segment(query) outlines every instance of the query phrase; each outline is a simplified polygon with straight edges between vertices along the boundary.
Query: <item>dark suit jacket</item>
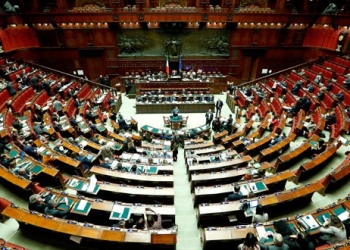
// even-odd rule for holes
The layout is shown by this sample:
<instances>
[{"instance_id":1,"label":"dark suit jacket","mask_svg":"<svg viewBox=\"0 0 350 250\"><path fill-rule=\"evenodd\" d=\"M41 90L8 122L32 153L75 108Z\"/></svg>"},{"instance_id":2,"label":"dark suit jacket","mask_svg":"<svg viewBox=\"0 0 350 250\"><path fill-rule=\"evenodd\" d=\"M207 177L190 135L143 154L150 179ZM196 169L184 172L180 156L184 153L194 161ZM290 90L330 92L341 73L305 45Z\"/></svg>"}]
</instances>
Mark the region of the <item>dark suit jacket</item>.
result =
<instances>
[{"instance_id":1,"label":"dark suit jacket","mask_svg":"<svg viewBox=\"0 0 350 250\"><path fill-rule=\"evenodd\" d=\"M12 83L8 83L6 87L10 94L12 96L16 95L16 90L14 88Z\"/></svg>"},{"instance_id":2,"label":"dark suit jacket","mask_svg":"<svg viewBox=\"0 0 350 250\"><path fill-rule=\"evenodd\" d=\"M216 107L217 109L221 109L223 106L223 102L221 100L216 102Z\"/></svg>"}]
</instances>

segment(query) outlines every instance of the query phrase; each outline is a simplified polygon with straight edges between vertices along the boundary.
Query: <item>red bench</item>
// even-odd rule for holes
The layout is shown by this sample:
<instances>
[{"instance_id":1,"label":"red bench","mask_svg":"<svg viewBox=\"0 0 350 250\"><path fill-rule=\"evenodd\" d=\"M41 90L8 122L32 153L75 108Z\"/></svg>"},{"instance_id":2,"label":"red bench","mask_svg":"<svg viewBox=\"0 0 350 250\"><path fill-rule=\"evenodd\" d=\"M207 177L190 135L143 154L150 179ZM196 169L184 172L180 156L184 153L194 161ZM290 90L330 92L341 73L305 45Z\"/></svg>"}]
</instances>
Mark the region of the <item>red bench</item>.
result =
<instances>
[{"instance_id":1,"label":"red bench","mask_svg":"<svg viewBox=\"0 0 350 250\"><path fill-rule=\"evenodd\" d=\"M258 111L260 118L266 117L266 116L270 110L268 105L266 101L264 100L262 100L258 107L257 111Z\"/></svg>"},{"instance_id":2,"label":"red bench","mask_svg":"<svg viewBox=\"0 0 350 250\"><path fill-rule=\"evenodd\" d=\"M77 108L76 108L74 99L70 99L67 104L66 114L68 118L69 118L74 115L76 114Z\"/></svg>"},{"instance_id":3,"label":"red bench","mask_svg":"<svg viewBox=\"0 0 350 250\"><path fill-rule=\"evenodd\" d=\"M333 76L334 72L330 70L324 68L318 65L314 64L313 64L311 68L311 71L313 71L317 74L321 72L322 72L322 74L323 78L328 80L333 78Z\"/></svg>"},{"instance_id":4,"label":"red bench","mask_svg":"<svg viewBox=\"0 0 350 250\"><path fill-rule=\"evenodd\" d=\"M247 106L247 102L246 99L241 92L242 91L236 91L238 98L237 104L238 104L241 109L246 107Z\"/></svg>"},{"instance_id":5,"label":"red bench","mask_svg":"<svg viewBox=\"0 0 350 250\"><path fill-rule=\"evenodd\" d=\"M104 109L106 110L109 109L108 101L111 99L111 95L112 96L110 91L109 91L102 102L101 105L103 108Z\"/></svg>"},{"instance_id":6,"label":"red bench","mask_svg":"<svg viewBox=\"0 0 350 250\"><path fill-rule=\"evenodd\" d=\"M274 114L279 117L281 114L283 110L282 105L279 100L275 97L274 97L272 101L270 106Z\"/></svg>"},{"instance_id":7,"label":"red bench","mask_svg":"<svg viewBox=\"0 0 350 250\"><path fill-rule=\"evenodd\" d=\"M349 123L347 120L349 119L348 115L344 112L340 106L339 105L335 107L336 123L331 126L332 127L331 138L334 139L335 139L344 132L348 132L349 130Z\"/></svg>"},{"instance_id":8,"label":"red bench","mask_svg":"<svg viewBox=\"0 0 350 250\"><path fill-rule=\"evenodd\" d=\"M77 95L77 98L82 99L80 98L87 99L88 96L91 95L91 89L89 85L87 83L79 92Z\"/></svg>"},{"instance_id":9,"label":"red bench","mask_svg":"<svg viewBox=\"0 0 350 250\"><path fill-rule=\"evenodd\" d=\"M26 107L26 103L32 99L35 94L34 91L32 87L30 87L24 90L23 90L15 96L10 106L13 112L16 113L22 114L24 110Z\"/></svg>"},{"instance_id":10,"label":"red bench","mask_svg":"<svg viewBox=\"0 0 350 250\"><path fill-rule=\"evenodd\" d=\"M15 82L16 78L16 75L19 74L19 76L24 69L26 73L30 73L31 69L29 66L26 66L26 67L19 69L9 74L8 77L10 81Z\"/></svg>"},{"instance_id":11,"label":"red bench","mask_svg":"<svg viewBox=\"0 0 350 250\"><path fill-rule=\"evenodd\" d=\"M35 104L37 104L41 107L45 106L48 101L50 98L50 97L47 93L46 91L41 91L32 103L32 104L31 108L33 113L35 112Z\"/></svg>"},{"instance_id":12,"label":"red bench","mask_svg":"<svg viewBox=\"0 0 350 250\"><path fill-rule=\"evenodd\" d=\"M340 57L336 57L334 60L334 62L345 67L350 68L350 60Z\"/></svg>"},{"instance_id":13,"label":"red bench","mask_svg":"<svg viewBox=\"0 0 350 250\"><path fill-rule=\"evenodd\" d=\"M66 89L63 91L63 97L66 98L68 97L68 91L73 88L76 89L77 85L78 87L78 83L76 80L75 82L70 85L72 86L70 86Z\"/></svg>"},{"instance_id":14,"label":"red bench","mask_svg":"<svg viewBox=\"0 0 350 250\"><path fill-rule=\"evenodd\" d=\"M0 96L0 111L1 111L6 107L6 103L11 99L11 95L9 93L7 89L3 89L2 91L1 89Z\"/></svg>"},{"instance_id":15,"label":"red bench","mask_svg":"<svg viewBox=\"0 0 350 250\"><path fill-rule=\"evenodd\" d=\"M347 68L338 64L328 61L324 61L323 63L323 67L330 68L335 72L338 74L342 75L346 73Z\"/></svg>"}]
</instances>

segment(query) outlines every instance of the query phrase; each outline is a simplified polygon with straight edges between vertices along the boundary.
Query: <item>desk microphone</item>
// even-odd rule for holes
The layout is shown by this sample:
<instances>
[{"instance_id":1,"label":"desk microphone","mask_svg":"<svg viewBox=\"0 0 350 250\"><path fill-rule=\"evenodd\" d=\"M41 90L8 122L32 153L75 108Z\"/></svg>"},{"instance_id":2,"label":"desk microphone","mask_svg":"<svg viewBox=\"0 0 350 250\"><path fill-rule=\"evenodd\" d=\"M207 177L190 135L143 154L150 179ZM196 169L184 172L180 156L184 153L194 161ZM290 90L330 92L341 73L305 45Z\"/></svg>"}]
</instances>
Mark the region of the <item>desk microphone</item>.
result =
<instances>
[{"instance_id":1,"label":"desk microphone","mask_svg":"<svg viewBox=\"0 0 350 250\"><path fill-rule=\"evenodd\" d=\"M154 202L160 205L164 205L162 203L155 200L154 201Z\"/></svg>"}]
</instances>

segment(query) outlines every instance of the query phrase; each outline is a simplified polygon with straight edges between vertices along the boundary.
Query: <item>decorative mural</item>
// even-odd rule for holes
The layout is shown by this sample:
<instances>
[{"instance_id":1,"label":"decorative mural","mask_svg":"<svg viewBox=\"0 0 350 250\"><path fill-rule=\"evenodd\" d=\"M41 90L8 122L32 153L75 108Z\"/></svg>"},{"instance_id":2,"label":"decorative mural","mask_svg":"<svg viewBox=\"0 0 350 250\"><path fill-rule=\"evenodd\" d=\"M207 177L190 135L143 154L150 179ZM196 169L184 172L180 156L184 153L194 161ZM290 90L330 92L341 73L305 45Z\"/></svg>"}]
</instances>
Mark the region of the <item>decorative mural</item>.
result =
<instances>
[{"instance_id":1,"label":"decorative mural","mask_svg":"<svg viewBox=\"0 0 350 250\"><path fill-rule=\"evenodd\" d=\"M179 55L193 57L227 57L229 54L229 30L204 30L184 29L179 32L165 32L161 29L149 29L147 30L119 30L117 33L117 44L119 57L126 57L143 56L156 57L168 55L170 59L179 57Z\"/></svg>"}]
</instances>

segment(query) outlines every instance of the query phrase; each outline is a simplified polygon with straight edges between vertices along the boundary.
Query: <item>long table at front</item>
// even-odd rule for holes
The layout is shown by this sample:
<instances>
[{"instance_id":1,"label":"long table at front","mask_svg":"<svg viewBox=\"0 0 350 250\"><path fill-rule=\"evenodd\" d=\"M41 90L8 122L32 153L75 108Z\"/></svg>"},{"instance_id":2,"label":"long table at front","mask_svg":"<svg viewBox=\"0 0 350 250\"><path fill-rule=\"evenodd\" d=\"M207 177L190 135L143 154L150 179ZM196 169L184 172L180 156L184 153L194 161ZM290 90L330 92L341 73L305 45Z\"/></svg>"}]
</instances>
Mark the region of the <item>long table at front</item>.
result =
<instances>
[{"instance_id":1,"label":"long table at front","mask_svg":"<svg viewBox=\"0 0 350 250\"><path fill-rule=\"evenodd\" d=\"M171 114L172 111L176 105L179 109L181 113L204 113L208 111L209 109L214 110L215 108L215 104L214 102L208 103L194 103L178 102L174 102L176 103L148 104L136 104L136 112L137 114L148 113L167 113Z\"/></svg>"},{"instance_id":2,"label":"long table at front","mask_svg":"<svg viewBox=\"0 0 350 250\"><path fill-rule=\"evenodd\" d=\"M70 221L61 219L48 217L38 213L31 213L30 211L9 205L0 213L3 215L14 219L20 222L36 227L49 230L55 232L79 237L105 241L122 242L129 242L151 244L168 244L172 245L176 244L176 232L172 230L154 230L150 231L146 230L131 230L92 225L87 227L85 223L70 223Z\"/></svg>"}]
</instances>

